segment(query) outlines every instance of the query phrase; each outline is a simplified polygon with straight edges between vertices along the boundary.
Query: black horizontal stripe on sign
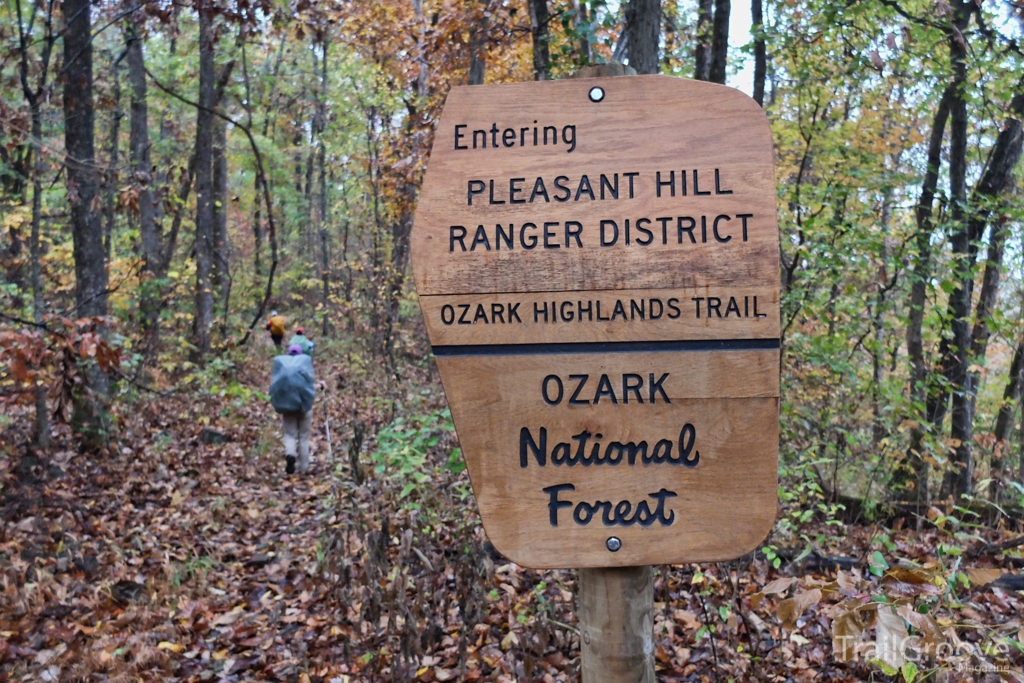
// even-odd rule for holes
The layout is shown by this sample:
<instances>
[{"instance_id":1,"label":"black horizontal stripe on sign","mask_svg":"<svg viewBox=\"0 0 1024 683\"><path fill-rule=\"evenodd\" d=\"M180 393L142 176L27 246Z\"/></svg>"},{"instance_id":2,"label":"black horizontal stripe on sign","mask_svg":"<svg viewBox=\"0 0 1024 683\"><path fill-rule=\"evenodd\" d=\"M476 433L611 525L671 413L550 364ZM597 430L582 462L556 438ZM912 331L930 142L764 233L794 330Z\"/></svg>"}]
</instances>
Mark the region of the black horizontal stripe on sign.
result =
<instances>
[{"instance_id":1,"label":"black horizontal stripe on sign","mask_svg":"<svg viewBox=\"0 0 1024 683\"><path fill-rule=\"evenodd\" d=\"M472 345L436 345L431 348L436 357L464 356L584 354L611 353L630 353L684 351L732 351L755 350L776 350L780 348L780 340L776 338L768 339L692 340L682 341L581 342Z\"/></svg>"}]
</instances>

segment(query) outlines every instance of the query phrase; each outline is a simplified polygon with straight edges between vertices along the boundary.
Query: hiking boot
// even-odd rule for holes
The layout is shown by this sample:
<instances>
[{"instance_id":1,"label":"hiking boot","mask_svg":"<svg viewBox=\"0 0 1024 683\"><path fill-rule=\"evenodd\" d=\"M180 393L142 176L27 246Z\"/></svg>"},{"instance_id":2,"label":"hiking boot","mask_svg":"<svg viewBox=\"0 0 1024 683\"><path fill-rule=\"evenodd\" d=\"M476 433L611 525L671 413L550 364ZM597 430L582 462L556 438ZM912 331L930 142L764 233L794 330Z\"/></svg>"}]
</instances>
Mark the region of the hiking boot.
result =
<instances>
[{"instance_id":1,"label":"hiking boot","mask_svg":"<svg viewBox=\"0 0 1024 683\"><path fill-rule=\"evenodd\" d=\"M295 456L286 456L286 474L293 474L295 471L295 463L296 459Z\"/></svg>"}]
</instances>

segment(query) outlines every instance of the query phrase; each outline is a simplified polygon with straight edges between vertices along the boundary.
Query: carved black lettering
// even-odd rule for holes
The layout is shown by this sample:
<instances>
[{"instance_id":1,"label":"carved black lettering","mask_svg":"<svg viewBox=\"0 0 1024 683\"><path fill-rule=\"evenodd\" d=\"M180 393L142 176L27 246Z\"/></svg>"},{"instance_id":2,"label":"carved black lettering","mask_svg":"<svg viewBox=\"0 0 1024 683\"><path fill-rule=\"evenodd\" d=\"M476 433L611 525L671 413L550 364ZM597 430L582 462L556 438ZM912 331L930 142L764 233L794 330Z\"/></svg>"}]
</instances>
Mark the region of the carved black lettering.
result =
<instances>
[{"instance_id":1,"label":"carved black lettering","mask_svg":"<svg viewBox=\"0 0 1024 683\"><path fill-rule=\"evenodd\" d=\"M667 300L667 306L669 310L667 317L674 320L679 318L681 315L681 311L679 307L679 299L674 297Z\"/></svg>"},{"instance_id":2,"label":"carved black lettering","mask_svg":"<svg viewBox=\"0 0 1024 683\"><path fill-rule=\"evenodd\" d=\"M662 229L662 238L663 236L662 244L665 245L667 244L667 227L668 223L672 220L672 217L659 217L654 219L661 223Z\"/></svg>"},{"instance_id":3,"label":"carved black lettering","mask_svg":"<svg viewBox=\"0 0 1024 683\"><path fill-rule=\"evenodd\" d=\"M574 318L574 311L573 302L569 301L566 301L561 303L559 310L562 322L572 322Z\"/></svg>"},{"instance_id":4,"label":"carved black lettering","mask_svg":"<svg viewBox=\"0 0 1024 683\"><path fill-rule=\"evenodd\" d=\"M506 147L513 147L515 144L516 131L511 128L506 128L502 133L502 144Z\"/></svg>"},{"instance_id":5,"label":"carved black lettering","mask_svg":"<svg viewBox=\"0 0 1024 683\"><path fill-rule=\"evenodd\" d=\"M627 318L623 304L621 300L617 300L611 318L614 321L619 315L624 320L628 319Z\"/></svg>"},{"instance_id":6,"label":"carved black lettering","mask_svg":"<svg viewBox=\"0 0 1024 683\"><path fill-rule=\"evenodd\" d=\"M717 215L713 222L713 234L716 240L716 241L724 243L731 240L731 235L721 236L719 232L719 224L721 220L731 221L731 218L727 215Z\"/></svg>"},{"instance_id":7,"label":"carved black lettering","mask_svg":"<svg viewBox=\"0 0 1024 683\"><path fill-rule=\"evenodd\" d=\"M465 319L471 307L469 304L458 304L458 307L462 310L462 314L460 315L458 324L463 324L468 325L472 323L468 320Z\"/></svg>"},{"instance_id":8,"label":"carved black lettering","mask_svg":"<svg viewBox=\"0 0 1024 683\"><path fill-rule=\"evenodd\" d=\"M506 204L505 200L496 200L494 193L494 181L492 178L489 182L490 193L489 194L489 203L492 205L497 205Z\"/></svg>"},{"instance_id":9,"label":"carved black lettering","mask_svg":"<svg viewBox=\"0 0 1024 683\"><path fill-rule=\"evenodd\" d=\"M733 194L732 190L725 190L721 188L720 175L720 170L716 167L714 171L715 175L715 191L717 195Z\"/></svg>"},{"instance_id":10,"label":"carved black lettering","mask_svg":"<svg viewBox=\"0 0 1024 683\"><path fill-rule=\"evenodd\" d=\"M460 128L464 129L469 126L466 124L457 124L454 128L454 146L455 150L463 150L468 149L468 146L464 144L460 146L460 140L465 137L465 134L460 132Z\"/></svg>"},{"instance_id":11,"label":"carved black lettering","mask_svg":"<svg viewBox=\"0 0 1024 683\"><path fill-rule=\"evenodd\" d=\"M535 184L530 197L529 202L532 204L537 196L542 196L545 202L550 202L550 200L542 177L537 177Z\"/></svg>"},{"instance_id":12,"label":"carved black lettering","mask_svg":"<svg viewBox=\"0 0 1024 683\"><path fill-rule=\"evenodd\" d=\"M554 184L557 190L565 192L563 196L555 195L554 197L555 201L562 202L568 201L572 193L570 188L564 184L569 178L563 175L564 176L557 176L554 181Z\"/></svg>"},{"instance_id":13,"label":"carved black lettering","mask_svg":"<svg viewBox=\"0 0 1024 683\"><path fill-rule=\"evenodd\" d=\"M564 392L564 388L561 379L556 375L547 375L542 382L542 396L545 402L549 405L558 405L562 400ZM553 381L557 389L557 394L552 399L549 390L549 384Z\"/></svg>"},{"instance_id":14,"label":"carved black lettering","mask_svg":"<svg viewBox=\"0 0 1024 683\"><path fill-rule=\"evenodd\" d=\"M725 315L727 319L731 312L735 312L735 314L738 318L742 317L737 303L735 297L730 296L729 301L727 305Z\"/></svg>"},{"instance_id":15,"label":"carved black lettering","mask_svg":"<svg viewBox=\"0 0 1024 683\"><path fill-rule=\"evenodd\" d=\"M683 243L683 232L687 233L690 239L690 244L696 244L697 242L693 233L696 226L696 222L694 218L687 216L677 218L678 245ZM684 228L684 221L688 222L688 226Z\"/></svg>"},{"instance_id":16,"label":"carved black lettering","mask_svg":"<svg viewBox=\"0 0 1024 683\"><path fill-rule=\"evenodd\" d=\"M548 313L547 302L543 302L543 309L539 308L538 302L534 302L533 309L534 307L534 322L538 324L540 315L543 314L544 322L548 322Z\"/></svg>"},{"instance_id":17,"label":"carved black lettering","mask_svg":"<svg viewBox=\"0 0 1024 683\"><path fill-rule=\"evenodd\" d=\"M696 319L700 319L701 315L700 308L701 303L704 299L704 297L695 297L690 299L696 303Z\"/></svg>"},{"instance_id":18,"label":"carved black lettering","mask_svg":"<svg viewBox=\"0 0 1024 683\"><path fill-rule=\"evenodd\" d=\"M607 189L612 198L617 200L619 197L619 185L618 172L613 175L614 184L608 181L607 177L602 173L600 177L600 197L603 201L605 198L605 190Z\"/></svg>"},{"instance_id":19,"label":"carved black lettering","mask_svg":"<svg viewBox=\"0 0 1024 683\"><path fill-rule=\"evenodd\" d=\"M547 428L541 427L539 431L539 444L535 442L529 429L523 426L520 432L520 464L521 468L527 468L529 460L528 456L531 451L539 467L545 467L547 458Z\"/></svg>"},{"instance_id":20,"label":"carved black lettering","mask_svg":"<svg viewBox=\"0 0 1024 683\"><path fill-rule=\"evenodd\" d=\"M527 222L522 225L520 229L520 240L521 246L525 249L532 249L536 247L538 241L538 237L532 234L527 237L526 232L528 230L536 230L537 226L531 222Z\"/></svg>"},{"instance_id":21,"label":"carved black lettering","mask_svg":"<svg viewBox=\"0 0 1024 683\"><path fill-rule=\"evenodd\" d=\"M602 374L592 403L595 405L599 404L601 398L606 396L611 399L613 405L617 405L618 401L613 389L611 382L606 374Z\"/></svg>"},{"instance_id":22,"label":"carved black lettering","mask_svg":"<svg viewBox=\"0 0 1024 683\"><path fill-rule=\"evenodd\" d=\"M737 214L737 218L740 218L742 223L742 239L744 242L748 241L748 219L753 217L753 214Z\"/></svg>"},{"instance_id":23,"label":"carved black lettering","mask_svg":"<svg viewBox=\"0 0 1024 683\"><path fill-rule=\"evenodd\" d=\"M649 316L650 320L657 320L662 317L664 310L663 304L659 298L651 298L648 303Z\"/></svg>"},{"instance_id":24,"label":"carved black lettering","mask_svg":"<svg viewBox=\"0 0 1024 683\"><path fill-rule=\"evenodd\" d=\"M707 315L710 319L713 310L718 318L722 317L720 309L721 303L721 299L718 297L707 297Z\"/></svg>"},{"instance_id":25,"label":"carved black lettering","mask_svg":"<svg viewBox=\"0 0 1024 683\"><path fill-rule=\"evenodd\" d=\"M512 178L509 182L509 204L524 204L528 200L522 199L517 199L517 196L523 191L519 184L525 182L525 178Z\"/></svg>"},{"instance_id":26,"label":"carved black lettering","mask_svg":"<svg viewBox=\"0 0 1024 683\"><path fill-rule=\"evenodd\" d=\"M635 226L637 230L645 234L646 236L646 241L642 238L638 237L636 240L637 244L644 246L651 244L654 238L652 231L642 226L645 225L650 225L651 221L646 218L641 218L636 220Z\"/></svg>"},{"instance_id":27,"label":"carved black lettering","mask_svg":"<svg viewBox=\"0 0 1024 683\"><path fill-rule=\"evenodd\" d=\"M711 191L700 191L698 181L698 170L694 168L693 173L693 178L694 196L711 195Z\"/></svg>"},{"instance_id":28,"label":"carved black lettering","mask_svg":"<svg viewBox=\"0 0 1024 683\"><path fill-rule=\"evenodd\" d=\"M669 172L669 176L668 180L663 181L661 175L660 171L656 172L656 196L660 198L662 195L662 188L667 186L670 190L670 196L675 198L675 175L674 170Z\"/></svg>"},{"instance_id":29,"label":"carved black lettering","mask_svg":"<svg viewBox=\"0 0 1024 683\"><path fill-rule=\"evenodd\" d=\"M639 300L639 304L636 300L630 299L630 320L635 320L638 315L640 320L645 320L645 313L646 303L644 299Z\"/></svg>"},{"instance_id":30,"label":"carved black lettering","mask_svg":"<svg viewBox=\"0 0 1024 683\"><path fill-rule=\"evenodd\" d=\"M637 176L639 176L639 172L630 172L622 174L629 179L629 198L632 199L634 198L634 181Z\"/></svg>"},{"instance_id":31,"label":"carved black lettering","mask_svg":"<svg viewBox=\"0 0 1024 683\"><path fill-rule=\"evenodd\" d=\"M474 315L473 324L476 324L478 320L483 320L484 324L489 324L487 312L483 304L478 304Z\"/></svg>"},{"instance_id":32,"label":"carved black lettering","mask_svg":"<svg viewBox=\"0 0 1024 683\"><path fill-rule=\"evenodd\" d=\"M464 242L467 232L466 228L463 226L450 226L450 252L454 252L454 245L456 241L460 244L461 251L465 252L466 248Z\"/></svg>"},{"instance_id":33,"label":"carved black lettering","mask_svg":"<svg viewBox=\"0 0 1024 683\"><path fill-rule=\"evenodd\" d=\"M557 236L555 232L549 229L559 225L559 222L544 222L543 225L544 249L558 249L560 246L557 241Z\"/></svg>"},{"instance_id":34,"label":"carved black lettering","mask_svg":"<svg viewBox=\"0 0 1024 683\"><path fill-rule=\"evenodd\" d=\"M612 246L617 242L619 235L619 229L615 220L600 220L600 243L602 247ZM610 227L613 232L610 240L606 239L606 235L605 231L606 227Z\"/></svg>"},{"instance_id":35,"label":"carved black lettering","mask_svg":"<svg viewBox=\"0 0 1024 683\"><path fill-rule=\"evenodd\" d=\"M441 310L441 319L444 325L452 325L455 320L455 315L454 308L449 304L445 304Z\"/></svg>"},{"instance_id":36,"label":"carved black lettering","mask_svg":"<svg viewBox=\"0 0 1024 683\"><path fill-rule=\"evenodd\" d=\"M495 248L500 251L502 242L504 241L508 250L513 250L514 246L514 225L510 223L509 228L506 234L501 224L496 224L495 239Z\"/></svg>"},{"instance_id":37,"label":"carved black lettering","mask_svg":"<svg viewBox=\"0 0 1024 683\"><path fill-rule=\"evenodd\" d=\"M548 505L549 511L549 519L551 526L558 527L558 511L560 508L573 506L571 502L559 500L558 494L564 491L575 491L575 485L567 483L550 486L541 490L549 495L549 501Z\"/></svg>"},{"instance_id":38,"label":"carved black lettering","mask_svg":"<svg viewBox=\"0 0 1024 683\"><path fill-rule=\"evenodd\" d=\"M590 183L589 179L587 175L583 175L580 180L574 199L574 201L579 201L582 194L585 192L591 201L595 201L595 196Z\"/></svg>"},{"instance_id":39,"label":"carved black lettering","mask_svg":"<svg viewBox=\"0 0 1024 683\"><path fill-rule=\"evenodd\" d=\"M582 248L581 234L583 229L582 223L575 221L565 221L565 244L566 248L569 248L571 239L575 239L577 246Z\"/></svg>"},{"instance_id":40,"label":"carved black lettering","mask_svg":"<svg viewBox=\"0 0 1024 683\"><path fill-rule=\"evenodd\" d=\"M627 373L622 376L623 391L623 404L629 404L629 394L633 393L638 403L643 404L644 402L640 391L643 386L644 380L640 374Z\"/></svg>"},{"instance_id":41,"label":"carved black lettering","mask_svg":"<svg viewBox=\"0 0 1024 683\"><path fill-rule=\"evenodd\" d=\"M662 385L666 380L670 373L664 373L656 382L653 373L649 373L649 400L651 404L655 403L657 394L661 394L662 398L665 403L671 403L671 401L667 395Z\"/></svg>"},{"instance_id":42,"label":"carved black lettering","mask_svg":"<svg viewBox=\"0 0 1024 683\"><path fill-rule=\"evenodd\" d=\"M491 251L491 246L483 225L479 225L477 229L469 251L475 251L478 244L483 244L486 251Z\"/></svg>"},{"instance_id":43,"label":"carved black lettering","mask_svg":"<svg viewBox=\"0 0 1024 683\"><path fill-rule=\"evenodd\" d=\"M699 463L700 455L699 451L694 450L696 435L695 427L691 423L687 423L681 428L678 441L679 447L679 458L684 466L691 468L696 467ZM689 457L692 451L693 457Z\"/></svg>"},{"instance_id":44,"label":"carved black lettering","mask_svg":"<svg viewBox=\"0 0 1024 683\"><path fill-rule=\"evenodd\" d=\"M577 301L577 319L582 322L583 320L583 314L586 313L588 322L593 322L593 301L587 301L585 307L583 301Z\"/></svg>"},{"instance_id":45,"label":"carved black lettering","mask_svg":"<svg viewBox=\"0 0 1024 683\"><path fill-rule=\"evenodd\" d=\"M511 324L514 318L516 322L523 323L518 313L518 309L521 302L515 302L517 303L507 305L508 323Z\"/></svg>"},{"instance_id":46,"label":"carved black lettering","mask_svg":"<svg viewBox=\"0 0 1024 683\"><path fill-rule=\"evenodd\" d=\"M491 322L496 324L499 320L503 324L505 323L504 314L504 304L500 303L491 303Z\"/></svg>"},{"instance_id":47,"label":"carved black lettering","mask_svg":"<svg viewBox=\"0 0 1024 683\"><path fill-rule=\"evenodd\" d=\"M573 381L579 381L574 391L569 400L569 405L590 405L589 399L579 400L579 395L589 378L589 374L584 374L580 375L569 375L569 379Z\"/></svg>"},{"instance_id":48,"label":"carved black lettering","mask_svg":"<svg viewBox=\"0 0 1024 683\"><path fill-rule=\"evenodd\" d=\"M467 184L467 201L469 206L472 206L473 195L482 194L486 188L486 184L481 180L469 180Z\"/></svg>"}]
</instances>

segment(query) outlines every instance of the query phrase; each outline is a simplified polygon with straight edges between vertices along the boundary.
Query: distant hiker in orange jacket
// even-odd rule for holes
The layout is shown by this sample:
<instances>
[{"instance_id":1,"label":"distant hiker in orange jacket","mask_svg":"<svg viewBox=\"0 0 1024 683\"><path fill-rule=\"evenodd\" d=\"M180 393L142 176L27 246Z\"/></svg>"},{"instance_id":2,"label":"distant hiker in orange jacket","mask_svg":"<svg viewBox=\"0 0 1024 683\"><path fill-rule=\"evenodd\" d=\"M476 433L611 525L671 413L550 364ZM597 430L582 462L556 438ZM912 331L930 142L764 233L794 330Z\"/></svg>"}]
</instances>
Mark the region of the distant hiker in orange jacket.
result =
<instances>
[{"instance_id":1,"label":"distant hiker in orange jacket","mask_svg":"<svg viewBox=\"0 0 1024 683\"><path fill-rule=\"evenodd\" d=\"M286 330L286 325L285 318L275 310L271 312L271 316L265 328L270 331L271 337L276 347L281 350L283 338Z\"/></svg>"}]
</instances>

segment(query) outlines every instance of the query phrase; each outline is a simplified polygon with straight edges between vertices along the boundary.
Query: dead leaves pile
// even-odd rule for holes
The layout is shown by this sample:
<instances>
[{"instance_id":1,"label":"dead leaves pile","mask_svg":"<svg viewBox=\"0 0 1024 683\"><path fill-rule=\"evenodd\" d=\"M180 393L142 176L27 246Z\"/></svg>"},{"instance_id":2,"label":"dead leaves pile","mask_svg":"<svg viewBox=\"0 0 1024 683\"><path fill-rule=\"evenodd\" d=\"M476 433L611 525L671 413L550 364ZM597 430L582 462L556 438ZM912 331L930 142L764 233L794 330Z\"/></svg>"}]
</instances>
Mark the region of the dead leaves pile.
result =
<instances>
[{"instance_id":1,"label":"dead leaves pile","mask_svg":"<svg viewBox=\"0 0 1024 683\"><path fill-rule=\"evenodd\" d=\"M389 420L382 402L359 402L352 397L394 395L370 376L333 368L326 373L336 462L326 463L322 413L316 413L313 450L320 458L311 477L286 477L282 470L275 417L261 400L161 398L127 409L119 451L106 460L77 456L67 432L36 479L16 476L13 457L4 471L0 547L0 680L282 681L349 683L391 680L537 682L579 680L573 571L535 572L515 566L488 549L465 478L443 468L455 437L444 436L426 468L432 485L403 498L398 482L368 466L375 431ZM775 570L757 554L721 565L655 568L655 661L660 681L786 681L923 680L1013 680L1021 663L1023 601L1019 592L990 585L1004 574L991 557L963 570L955 558L936 559L939 537L905 530L894 535L894 550L879 561L868 529L819 530L834 543L823 551L872 559L851 570L822 574L803 572L798 564ZM360 454L367 481L356 485L344 441L355 423L367 425L367 442ZM412 368L404 375L426 402L400 410L436 410L442 403L440 388ZM205 446L198 437L204 424L225 433L230 442Z\"/></svg>"}]
</instances>

